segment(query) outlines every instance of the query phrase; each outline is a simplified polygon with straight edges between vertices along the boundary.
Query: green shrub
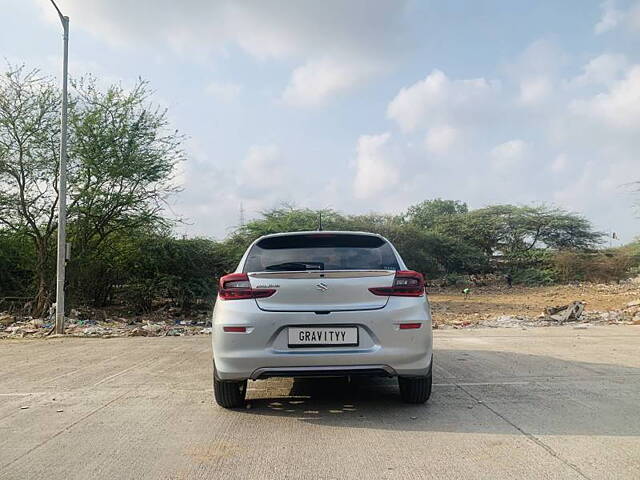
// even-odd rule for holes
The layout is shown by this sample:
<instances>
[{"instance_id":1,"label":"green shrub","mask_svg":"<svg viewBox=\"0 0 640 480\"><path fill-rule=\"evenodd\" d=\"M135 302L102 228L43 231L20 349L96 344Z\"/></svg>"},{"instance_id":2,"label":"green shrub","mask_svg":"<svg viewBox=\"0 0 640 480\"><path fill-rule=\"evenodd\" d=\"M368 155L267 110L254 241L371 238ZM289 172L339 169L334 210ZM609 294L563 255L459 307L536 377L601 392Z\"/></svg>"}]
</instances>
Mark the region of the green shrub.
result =
<instances>
[{"instance_id":1,"label":"green shrub","mask_svg":"<svg viewBox=\"0 0 640 480\"><path fill-rule=\"evenodd\" d=\"M138 313L149 313L152 309L154 299L160 296L162 290L154 279L145 279L138 282L126 286L123 296L128 305L130 305Z\"/></svg>"},{"instance_id":2,"label":"green shrub","mask_svg":"<svg viewBox=\"0 0 640 480\"><path fill-rule=\"evenodd\" d=\"M33 294L33 284L34 254L33 243L28 237L18 234L11 235L7 232L0 231L0 298L7 296L25 296Z\"/></svg>"},{"instance_id":3,"label":"green shrub","mask_svg":"<svg viewBox=\"0 0 640 480\"><path fill-rule=\"evenodd\" d=\"M540 286L553 284L556 280L553 271L547 269L528 268L512 272L512 278L514 283L529 286Z\"/></svg>"},{"instance_id":4,"label":"green shrub","mask_svg":"<svg viewBox=\"0 0 640 480\"><path fill-rule=\"evenodd\" d=\"M458 285L465 284L467 283L463 276L463 275L455 273L449 273L443 277L443 281L442 283L446 286L454 286Z\"/></svg>"}]
</instances>

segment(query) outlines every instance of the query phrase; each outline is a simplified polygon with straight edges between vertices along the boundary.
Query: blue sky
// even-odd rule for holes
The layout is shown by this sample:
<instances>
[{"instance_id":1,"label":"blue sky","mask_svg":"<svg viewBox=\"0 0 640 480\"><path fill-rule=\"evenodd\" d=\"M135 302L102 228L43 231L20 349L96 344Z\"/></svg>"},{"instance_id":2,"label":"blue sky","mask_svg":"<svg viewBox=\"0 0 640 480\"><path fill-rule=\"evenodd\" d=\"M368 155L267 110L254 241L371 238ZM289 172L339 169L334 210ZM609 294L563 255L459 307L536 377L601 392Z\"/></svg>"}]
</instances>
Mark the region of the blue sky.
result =
<instances>
[{"instance_id":1,"label":"blue sky","mask_svg":"<svg viewBox=\"0 0 640 480\"><path fill-rule=\"evenodd\" d=\"M172 202L173 211L189 220L178 232L222 238L238 222L241 201L248 218L283 202L314 208L330 207L347 213L398 212L424 199L437 197L466 200L473 209L492 203L547 203L585 214L600 230L616 231L624 242L639 234L640 221L634 204L638 198L626 184L640 178L640 1L539 1L535 2L378 0L279 1L59 0L60 8L71 17L70 74L76 76L91 72L106 82L122 82L126 87L140 77L151 81L156 102L167 107L172 123L187 136L187 159L177 177L184 190ZM59 71L60 27L48 0L0 0L4 28L0 32L0 52L11 62L35 66L56 75Z\"/></svg>"}]
</instances>

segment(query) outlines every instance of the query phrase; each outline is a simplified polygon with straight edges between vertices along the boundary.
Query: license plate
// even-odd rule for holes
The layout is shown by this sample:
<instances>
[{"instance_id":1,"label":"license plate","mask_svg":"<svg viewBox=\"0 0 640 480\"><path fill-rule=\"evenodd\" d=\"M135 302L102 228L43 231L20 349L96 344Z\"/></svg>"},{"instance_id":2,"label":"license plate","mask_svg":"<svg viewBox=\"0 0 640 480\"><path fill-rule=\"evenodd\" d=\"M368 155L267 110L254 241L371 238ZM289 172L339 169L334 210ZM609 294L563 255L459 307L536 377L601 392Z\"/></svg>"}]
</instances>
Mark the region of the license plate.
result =
<instances>
[{"instance_id":1,"label":"license plate","mask_svg":"<svg viewBox=\"0 0 640 480\"><path fill-rule=\"evenodd\" d=\"M307 346L314 347L345 346L358 346L358 327L288 327L288 339L289 347L303 347Z\"/></svg>"}]
</instances>

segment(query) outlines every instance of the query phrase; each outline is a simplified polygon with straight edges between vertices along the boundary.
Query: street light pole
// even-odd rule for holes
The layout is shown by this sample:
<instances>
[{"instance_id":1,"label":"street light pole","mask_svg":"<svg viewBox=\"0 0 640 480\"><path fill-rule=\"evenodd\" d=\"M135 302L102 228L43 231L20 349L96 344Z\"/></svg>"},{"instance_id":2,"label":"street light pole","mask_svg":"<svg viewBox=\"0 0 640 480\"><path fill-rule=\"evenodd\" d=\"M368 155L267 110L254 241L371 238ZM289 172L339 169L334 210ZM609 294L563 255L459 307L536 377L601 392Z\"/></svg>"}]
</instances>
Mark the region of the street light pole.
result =
<instances>
[{"instance_id":1,"label":"street light pole","mask_svg":"<svg viewBox=\"0 0 640 480\"><path fill-rule=\"evenodd\" d=\"M60 147L58 196L59 208L57 238L57 264L56 297L55 332L61 335L64 331L65 291L64 292L65 280L66 245L66 198L67 142L67 92L68 56L69 17L63 15L54 1L50 0L58 14L63 27L63 59L62 92L61 130Z\"/></svg>"}]
</instances>

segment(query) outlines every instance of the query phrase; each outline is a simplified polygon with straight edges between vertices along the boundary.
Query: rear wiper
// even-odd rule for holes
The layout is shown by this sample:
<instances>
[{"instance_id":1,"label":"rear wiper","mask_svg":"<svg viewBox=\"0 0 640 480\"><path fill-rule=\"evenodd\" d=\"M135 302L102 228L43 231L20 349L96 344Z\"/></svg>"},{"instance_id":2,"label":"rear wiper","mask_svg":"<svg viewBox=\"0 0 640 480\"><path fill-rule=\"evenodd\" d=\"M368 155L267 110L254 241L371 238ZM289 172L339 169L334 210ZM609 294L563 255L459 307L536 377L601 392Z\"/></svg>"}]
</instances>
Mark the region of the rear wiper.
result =
<instances>
[{"instance_id":1,"label":"rear wiper","mask_svg":"<svg viewBox=\"0 0 640 480\"><path fill-rule=\"evenodd\" d=\"M324 262L285 262L283 263L266 266L264 270L271 271L283 271L316 270L324 270Z\"/></svg>"}]
</instances>

